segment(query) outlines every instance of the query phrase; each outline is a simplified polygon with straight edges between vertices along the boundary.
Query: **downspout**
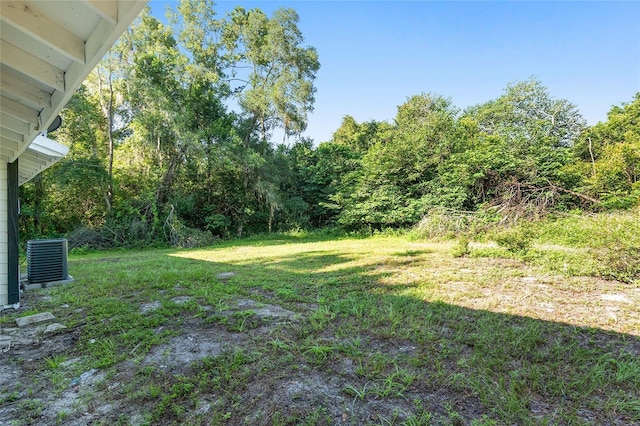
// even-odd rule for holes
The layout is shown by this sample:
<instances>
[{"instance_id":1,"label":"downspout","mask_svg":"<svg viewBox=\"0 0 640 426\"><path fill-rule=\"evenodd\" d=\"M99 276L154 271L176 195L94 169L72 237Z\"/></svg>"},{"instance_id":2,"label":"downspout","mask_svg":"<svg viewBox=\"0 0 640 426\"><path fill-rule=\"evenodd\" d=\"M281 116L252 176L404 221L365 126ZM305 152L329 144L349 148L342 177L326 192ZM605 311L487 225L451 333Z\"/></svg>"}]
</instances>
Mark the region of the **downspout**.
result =
<instances>
[{"instance_id":1,"label":"downspout","mask_svg":"<svg viewBox=\"0 0 640 426\"><path fill-rule=\"evenodd\" d=\"M19 257L18 214L18 158L12 163L7 163L7 187L8 203L7 207L8 225L8 303L15 308L19 307L20 298L19 279Z\"/></svg>"}]
</instances>

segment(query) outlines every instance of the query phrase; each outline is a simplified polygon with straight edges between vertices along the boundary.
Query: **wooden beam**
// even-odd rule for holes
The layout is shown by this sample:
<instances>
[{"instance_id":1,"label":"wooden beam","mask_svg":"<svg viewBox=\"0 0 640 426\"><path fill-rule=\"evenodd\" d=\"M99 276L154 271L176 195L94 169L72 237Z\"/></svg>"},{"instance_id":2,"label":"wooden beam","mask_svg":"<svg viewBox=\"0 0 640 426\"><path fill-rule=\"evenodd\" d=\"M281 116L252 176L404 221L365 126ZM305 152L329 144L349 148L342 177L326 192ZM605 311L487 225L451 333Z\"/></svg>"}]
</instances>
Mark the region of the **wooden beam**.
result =
<instances>
[{"instance_id":1,"label":"wooden beam","mask_svg":"<svg viewBox=\"0 0 640 426\"><path fill-rule=\"evenodd\" d=\"M33 169L40 168L47 165L48 163L52 162L52 159L44 156L35 154L31 154L31 151L26 151L19 159L21 166L29 167Z\"/></svg>"},{"instance_id":2,"label":"wooden beam","mask_svg":"<svg viewBox=\"0 0 640 426\"><path fill-rule=\"evenodd\" d=\"M5 155L5 161L9 162L13 162L17 157L17 153L21 148L21 143L15 141L8 138L2 136L0 139L0 154Z\"/></svg>"},{"instance_id":3,"label":"wooden beam","mask_svg":"<svg viewBox=\"0 0 640 426\"><path fill-rule=\"evenodd\" d=\"M2 112L19 119L32 124L37 127L39 123L38 111L6 97L0 95L0 104Z\"/></svg>"},{"instance_id":4,"label":"wooden beam","mask_svg":"<svg viewBox=\"0 0 640 426\"><path fill-rule=\"evenodd\" d=\"M84 44L84 40L74 34L28 4L20 1L0 1L0 19L4 22L8 23L42 43L48 46L72 60L79 63L85 63Z\"/></svg>"},{"instance_id":5,"label":"wooden beam","mask_svg":"<svg viewBox=\"0 0 640 426\"><path fill-rule=\"evenodd\" d=\"M15 131L8 128L4 128L1 133L3 137L2 138L2 143L4 146L4 141L6 140L4 139L13 141L18 143L24 145L23 143L25 139L23 134Z\"/></svg>"},{"instance_id":6,"label":"wooden beam","mask_svg":"<svg viewBox=\"0 0 640 426\"><path fill-rule=\"evenodd\" d=\"M64 72L44 61L5 41L1 41L0 46L1 57L2 63L11 68L47 85L53 89L63 91L65 90Z\"/></svg>"},{"instance_id":7,"label":"wooden beam","mask_svg":"<svg viewBox=\"0 0 640 426\"><path fill-rule=\"evenodd\" d=\"M0 126L5 129L9 129L18 133L22 135L29 135L33 124L10 115L4 112L0 112Z\"/></svg>"},{"instance_id":8,"label":"wooden beam","mask_svg":"<svg viewBox=\"0 0 640 426\"><path fill-rule=\"evenodd\" d=\"M47 127L68 101L87 75L96 65L109 48L113 45L119 36L123 33L144 7L147 2L142 0L130 1L117 0L113 3L117 3L116 24L113 26L114 19L103 19L93 33L85 43L85 64L80 64L73 61L64 74L59 70L63 79L64 90L54 90L51 96L51 106L44 107L40 112L40 124L43 129ZM23 151L27 149L28 145L40 132L33 131L25 140L26 142L20 145L15 155L16 159ZM113 5L103 4L109 2L99 2L91 0L84 0L83 4L95 8L113 8ZM14 61L6 64L12 68L16 67L21 71L28 75L28 73ZM5 62L5 53L4 46L9 43L3 43L0 47L3 65ZM58 83L58 87L50 86L56 89L61 89ZM17 49L9 44L10 48Z\"/></svg>"},{"instance_id":9,"label":"wooden beam","mask_svg":"<svg viewBox=\"0 0 640 426\"><path fill-rule=\"evenodd\" d=\"M106 20L112 25L116 25L118 21L118 1L85 0L85 3L96 13L101 17Z\"/></svg>"},{"instance_id":10,"label":"wooden beam","mask_svg":"<svg viewBox=\"0 0 640 426\"><path fill-rule=\"evenodd\" d=\"M3 149L5 148L0 148L0 161L9 162L11 162L11 158L13 158L13 153L8 150Z\"/></svg>"},{"instance_id":11,"label":"wooden beam","mask_svg":"<svg viewBox=\"0 0 640 426\"><path fill-rule=\"evenodd\" d=\"M32 85L8 73L3 73L2 77L0 80L0 85L2 92L12 95L15 98L22 99L31 104L36 105L39 109L51 106L51 94Z\"/></svg>"}]
</instances>

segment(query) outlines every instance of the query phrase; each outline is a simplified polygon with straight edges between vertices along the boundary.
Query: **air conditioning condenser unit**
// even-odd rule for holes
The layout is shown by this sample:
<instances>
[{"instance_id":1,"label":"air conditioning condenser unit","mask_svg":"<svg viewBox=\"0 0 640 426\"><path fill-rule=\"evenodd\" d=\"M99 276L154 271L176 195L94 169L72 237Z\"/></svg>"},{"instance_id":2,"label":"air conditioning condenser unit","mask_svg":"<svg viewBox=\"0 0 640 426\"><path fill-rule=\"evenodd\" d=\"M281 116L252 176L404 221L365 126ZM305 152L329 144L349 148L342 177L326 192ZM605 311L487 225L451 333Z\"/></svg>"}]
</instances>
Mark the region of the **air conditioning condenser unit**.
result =
<instances>
[{"instance_id":1,"label":"air conditioning condenser unit","mask_svg":"<svg viewBox=\"0 0 640 426\"><path fill-rule=\"evenodd\" d=\"M46 240L29 240L27 243L27 281L30 283L42 283L62 281L69 279L67 262L68 244L67 239L48 239Z\"/></svg>"}]
</instances>

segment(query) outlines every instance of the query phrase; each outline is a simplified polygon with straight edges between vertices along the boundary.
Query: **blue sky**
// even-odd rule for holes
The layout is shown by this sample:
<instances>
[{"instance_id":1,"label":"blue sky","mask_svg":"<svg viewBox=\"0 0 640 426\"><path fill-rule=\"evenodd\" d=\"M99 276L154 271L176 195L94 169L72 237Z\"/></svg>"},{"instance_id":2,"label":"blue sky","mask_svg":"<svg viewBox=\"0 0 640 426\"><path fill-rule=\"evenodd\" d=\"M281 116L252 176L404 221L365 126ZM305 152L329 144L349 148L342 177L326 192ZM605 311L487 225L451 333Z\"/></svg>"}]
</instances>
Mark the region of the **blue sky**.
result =
<instances>
[{"instance_id":1,"label":"blue sky","mask_svg":"<svg viewBox=\"0 0 640 426\"><path fill-rule=\"evenodd\" d=\"M552 96L569 100L577 106L590 125L604 120L611 106L630 101L640 89L640 2L564 2L513 2L357 1L220 1L215 4L220 17L239 4L248 9L257 7L270 14L279 7L293 7L300 16L299 26L305 38L305 44L317 48L321 65L316 81L316 103L305 134L319 143L329 140L345 115L351 115L359 122L373 120L393 122L398 106L411 96L427 91L448 97L461 109L499 97L509 83L536 77L548 88ZM175 2L150 1L154 15L163 15L166 5L175 6Z\"/></svg>"}]
</instances>

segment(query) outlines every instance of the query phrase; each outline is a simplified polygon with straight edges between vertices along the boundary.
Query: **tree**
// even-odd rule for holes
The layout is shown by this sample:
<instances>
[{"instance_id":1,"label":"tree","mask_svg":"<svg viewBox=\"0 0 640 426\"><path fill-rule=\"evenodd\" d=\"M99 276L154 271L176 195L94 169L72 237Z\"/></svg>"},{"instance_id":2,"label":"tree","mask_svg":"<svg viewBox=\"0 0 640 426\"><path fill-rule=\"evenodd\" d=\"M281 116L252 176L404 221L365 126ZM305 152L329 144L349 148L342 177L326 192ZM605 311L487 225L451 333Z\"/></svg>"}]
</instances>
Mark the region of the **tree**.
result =
<instances>
[{"instance_id":1,"label":"tree","mask_svg":"<svg viewBox=\"0 0 640 426\"><path fill-rule=\"evenodd\" d=\"M603 200L605 207L624 208L638 204L640 196L640 92L635 94L634 99L630 102L617 106L613 106L607 116L607 121L598 123L585 131L573 148L574 155L582 162L578 168L584 175L585 179L583 183L585 190L593 196Z\"/></svg>"},{"instance_id":2,"label":"tree","mask_svg":"<svg viewBox=\"0 0 640 426\"><path fill-rule=\"evenodd\" d=\"M453 106L450 100L437 95L426 93L409 98L404 104L399 106L394 128L379 126L360 162L361 167L350 176L354 183L352 191L339 193L343 207L339 217L339 223L348 227L372 226L376 228L409 226L418 222L431 205L442 203L433 184L438 172L438 165L448 157L456 124L457 109Z\"/></svg>"},{"instance_id":3,"label":"tree","mask_svg":"<svg viewBox=\"0 0 640 426\"><path fill-rule=\"evenodd\" d=\"M447 165L448 171L442 174L445 185L454 181L464 182L468 198L467 205L472 206L486 201L518 214L539 214L564 201L573 202L581 195L569 188L575 181L575 176L565 167L572 162L570 149L586 125L577 108L566 100L553 98L545 87L536 78L508 85L503 95L492 101L468 109L460 119L468 146L458 150Z\"/></svg>"},{"instance_id":4,"label":"tree","mask_svg":"<svg viewBox=\"0 0 640 426\"><path fill-rule=\"evenodd\" d=\"M228 141L229 158L240 173L241 190L233 192L238 203L230 212L238 234L242 234L249 221L262 216L261 208L267 207L267 227L272 228L276 210L283 204L278 175L270 172L270 161L274 151L268 144L272 129L282 127L285 137L298 134L306 127L307 113L312 111L315 88L313 84L319 65L317 53L314 48L303 46L304 40L298 26L298 15L292 9L278 9L271 18L259 9L248 10L238 7L225 17L216 20L212 2L205 0L183 0L178 7L179 14L174 15L173 20L180 29L178 38L193 56L188 68L205 80L216 83L217 93L236 101L241 110L235 124L235 131Z\"/></svg>"},{"instance_id":5,"label":"tree","mask_svg":"<svg viewBox=\"0 0 640 426\"><path fill-rule=\"evenodd\" d=\"M304 39L297 25L299 20L297 13L292 9L278 9L270 19L259 9L248 10L238 7L231 12L226 19L218 21L221 34L221 42L217 49L227 67L231 90L242 108L248 114L250 122L249 132L257 131L262 139L267 139L271 130L276 127L283 128L285 136L298 134L306 128L307 114L313 110L315 88L313 84L319 65L318 56L315 48L302 46Z\"/></svg>"},{"instance_id":6,"label":"tree","mask_svg":"<svg viewBox=\"0 0 640 426\"><path fill-rule=\"evenodd\" d=\"M89 75L86 81L87 88L99 106L104 122L104 134L106 138L107 148L106 168L108 177L107 181L105 199L107 211L111 210L114 198L114 156L117 140L120 132L127 124L123 109L125 108L123 92L124 75L127 51L126 43L120 40L110 48L107 53Z\"/></svg>"}]
</instances>

